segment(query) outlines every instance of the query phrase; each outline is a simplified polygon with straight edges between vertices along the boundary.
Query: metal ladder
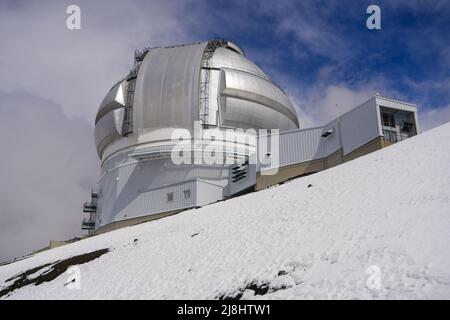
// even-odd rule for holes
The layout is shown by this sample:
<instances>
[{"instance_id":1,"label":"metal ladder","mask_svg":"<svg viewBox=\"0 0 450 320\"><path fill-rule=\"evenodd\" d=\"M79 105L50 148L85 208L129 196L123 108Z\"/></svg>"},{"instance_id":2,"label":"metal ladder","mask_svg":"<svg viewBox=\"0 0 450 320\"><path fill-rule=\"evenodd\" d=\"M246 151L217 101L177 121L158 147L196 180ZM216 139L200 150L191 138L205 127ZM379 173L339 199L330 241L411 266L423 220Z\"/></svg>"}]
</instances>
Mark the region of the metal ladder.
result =
<instances>
[{"instance_id":1,"label":"metal ladder","mask_svg":"<svg viewBox=\"0 0 450 320\"><path fill-rule=\"evenodd\" d=\"M209 106L209 89L211 68L210 61L215 51L219 47L224 46L227 42L223 40L213 40L208 42L202 56L201 72L201 76L199 98L199 109L200 113L199 118L204 128L208 128Z\"/></svg>"},{"instance_id":2,"label":"metal ladder","mask_svg":"<svg viewBox=\"0 0 450 320\"><path fill-rule=\"evenodd\" d=\"M126 91L125 107L123 124L122 129L122 134L123 136L127 136L133 133L133 111L134 95L137 75L132 78L128 78L127 80Z\"/></svg>"},{"instance_id":3,"label":"metal ladder","mask_svg":"<svg viewBox=\"0 0 450 320\"><path fill-rule=\"evenodd\" d=\"M126 79L126 89L125 110L123 123L122 130L122 135L126 137L133 133L133 110L135 89L137 77L141 64L144 59L146 55L151 49L148 46L141 51L137 50L136 49L135 54L134 68L130 72Z\"/></svg>"}]
</instances>

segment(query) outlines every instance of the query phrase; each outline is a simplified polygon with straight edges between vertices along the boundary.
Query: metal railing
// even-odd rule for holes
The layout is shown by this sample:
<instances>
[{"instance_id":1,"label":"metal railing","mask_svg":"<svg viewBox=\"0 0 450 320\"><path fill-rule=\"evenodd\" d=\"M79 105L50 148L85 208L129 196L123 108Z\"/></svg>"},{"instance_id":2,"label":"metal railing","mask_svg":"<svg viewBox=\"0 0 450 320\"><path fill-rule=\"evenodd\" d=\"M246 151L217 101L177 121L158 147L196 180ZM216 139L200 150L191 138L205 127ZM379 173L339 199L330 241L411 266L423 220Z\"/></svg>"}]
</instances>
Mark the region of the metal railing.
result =
<instances>
[{"instance_id":1,"label":"metal railing","mask_svg":"<svg viewBox=\"0 0 450 320\"><path fill-rule=\"evenodd\" d=\"M81 224L82 230L94 230L95 228L95 221L89 218L84 218L82 221L82 226Z\"/></svg>"}]
</instances>

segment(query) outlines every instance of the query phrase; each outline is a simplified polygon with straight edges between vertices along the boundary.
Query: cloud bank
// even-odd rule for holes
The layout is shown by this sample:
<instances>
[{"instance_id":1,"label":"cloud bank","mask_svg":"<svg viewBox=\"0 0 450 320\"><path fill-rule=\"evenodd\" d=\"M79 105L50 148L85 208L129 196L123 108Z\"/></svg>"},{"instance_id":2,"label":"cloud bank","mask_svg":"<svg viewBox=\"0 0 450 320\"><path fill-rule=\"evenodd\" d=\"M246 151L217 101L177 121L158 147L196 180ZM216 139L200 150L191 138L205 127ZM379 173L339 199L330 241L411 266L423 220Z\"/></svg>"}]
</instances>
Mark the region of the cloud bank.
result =
<instances>
[{"instance_id":1,"label":"cloud bank","mask_svg":"<svg viewBox=\"0 0 450 320\"><path fill-rule=\"evenodd\" d=\"M68 239L80 235L81 207L89 189L98 178L97 157L93 143L93 128L85 119L70 119L62 113L62 107L47 100L24 93L11 94L0 91L0 149L2 150L0 172L0 262L48 245L49 239Z\"/></svg>"}]
</instances>

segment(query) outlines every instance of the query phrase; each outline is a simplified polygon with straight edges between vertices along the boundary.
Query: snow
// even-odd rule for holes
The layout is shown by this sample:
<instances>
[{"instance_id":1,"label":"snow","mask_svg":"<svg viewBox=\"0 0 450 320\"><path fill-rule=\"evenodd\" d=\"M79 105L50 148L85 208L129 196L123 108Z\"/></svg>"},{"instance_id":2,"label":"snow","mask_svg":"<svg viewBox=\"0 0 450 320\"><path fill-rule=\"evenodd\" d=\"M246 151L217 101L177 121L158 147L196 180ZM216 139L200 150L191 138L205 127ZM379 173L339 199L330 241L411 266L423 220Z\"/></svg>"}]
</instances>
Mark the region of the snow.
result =
<instances>
[{"instance_id":1,"label":"snow","mask_svg":"<svg viewBox=\"0 0 450 320\"><path fill-rule=\"evenodd\" d=\"M3 297L9 299L214 299L220 296L236 297L239 293L242 299L450 299L450 123L392 146L334 168L275 187L159 220L121 229L37 254L29 258L8 265L0 266L0 291L12 283L4 280L35 267L99 249L110 248L109 252L94 260L80 265L80 290L72 289L65 285L70 275L65 273L50 282L22 287ZM255 286L265 288L266 294L258 295Z\"/></svg>"}]
</instances>

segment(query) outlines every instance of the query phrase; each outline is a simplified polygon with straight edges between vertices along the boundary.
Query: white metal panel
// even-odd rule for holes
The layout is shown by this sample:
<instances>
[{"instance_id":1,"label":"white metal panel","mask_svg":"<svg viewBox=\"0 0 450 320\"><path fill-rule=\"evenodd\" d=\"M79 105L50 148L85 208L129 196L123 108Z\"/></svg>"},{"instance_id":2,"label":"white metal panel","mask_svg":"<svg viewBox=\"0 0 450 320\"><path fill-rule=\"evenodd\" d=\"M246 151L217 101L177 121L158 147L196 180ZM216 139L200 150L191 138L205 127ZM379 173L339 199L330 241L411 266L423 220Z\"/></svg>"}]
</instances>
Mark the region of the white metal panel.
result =
<instances>
[{"instance_id":1,"label":"white metal panel","mask_svg":"<svg viewBox=\"0 0 450 320\"><path fill-rule=\"evenodd\" d=\"M114 180L109 183L105 184L102 190L102 194L99 200L99 210L97 227L108 224L112 222L149 215L192 207L196 206L196 185L195 181L190 181L179 183L165 187L144 190L126 189L122 188L120 193L117 189L121 188L114 184ZM184 190L190 190L190 197L185 199L184 194ZM173 193L173 200L168 202L168 194Z\"/></svg>"},{"instance_id":2,"label":"white metal panel","mask_svg":"<svg viewBox=\"0 0 450 320\"><path fill-rule=\"evenodd\" d=\"M279 134L279 164L281 167L324 158L332 154L340 149L339 129L335 120L326 125L321 127L283 132ZM263 143L265 143L263 137L259 137L258 142L258 148L263 148ZM333 130L333 134L327 137L322 137L323 133L331 129ZM264 170L264 167L258 167L257 170Z\"/></svg>"},{"instance_id":3,"label":"white metal panel","mask_svg":"<svg viewBox=\"0 0 450 320\"><path fill-rule=\"evenodd\" d=\"M326 133L328 130L332 130L332 134L326 137L321 137L321 142L323 145L323 153L324 157L328 156L334 153L340 149L341 148L340 133L340 128L339 124L337 120L334 120L322 127L322 134Z\"/></svg>"},{"instance_id":4,"label":"white metal panel","mask_svg":"<svg viewBox=\"0 0 450 320\"><path fill-rule=\"evenodd\" d=\"M322 138L321 136L323 132L323 127L319 127L317 128L299 130L295 130L279 133L279 166L281 167L322 158L332 153L340 147L334 143L327 146L327 138ZM258 140L258 149L262 152L268 148L263 145L267 143L262 135ZM264 167L258 167L257 170L264 170ZM276 152L276 150L270 150L271 153Z\"/></svg>"},{"instance_id":5,"label":"white metal panel","mask_svg":"<svg viewBox=\"0 0 450 320\"><path fill-rule=\"evenodd\" d=\"M202 206L222 200L224 195L222 186L202 179L197 179L196 184L196 206Z\"/></svg>"},{"instance_id":6,"label":"white metal panel","mask_svg":"<svg viewBox=\"0 0 450 320\"><path fill-rule=\"evenodd\" d=\"M182 183L167 187L151 190L147 190L140 192L136 198L126 209L129 212L138 216L182 209L195 206L196 185L195 181L189 181L191 182ZM190 190L190 198L184 198L184 190ZM173 200L168 202L168 194L173 193Z\"/></svg>"},{"instance_id":7,"label":"white metal panel","mask_svg":"<svg viewBox=\"0 0 450 320\"><path fill-rule=\"evenodd\" d=\"M380 125L378 121L378 109L374 98L369 100L369 101L348 112L341 116L339 120L340 122L339 126L341 130L341 136L343 148L343 154L345 155L351 152L378 137L380 132Z\"/></svg>"}]
</instances>

